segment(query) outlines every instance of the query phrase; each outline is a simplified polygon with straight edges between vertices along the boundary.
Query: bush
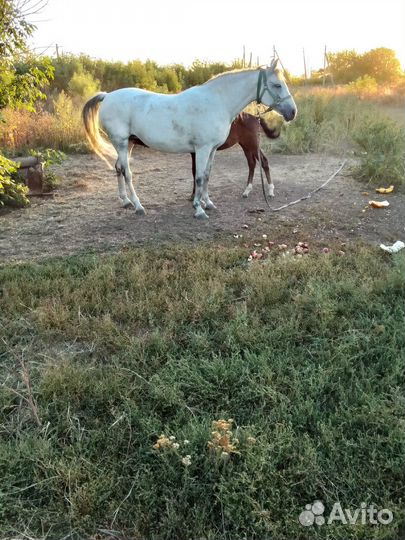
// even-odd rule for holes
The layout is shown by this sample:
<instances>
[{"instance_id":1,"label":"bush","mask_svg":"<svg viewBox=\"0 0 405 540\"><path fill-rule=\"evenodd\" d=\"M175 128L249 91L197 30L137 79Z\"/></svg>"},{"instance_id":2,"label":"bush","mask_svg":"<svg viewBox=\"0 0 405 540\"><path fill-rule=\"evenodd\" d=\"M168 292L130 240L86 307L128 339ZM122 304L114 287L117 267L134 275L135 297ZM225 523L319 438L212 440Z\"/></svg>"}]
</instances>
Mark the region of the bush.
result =
<instances>
[{"instance_id":1,"label":"bush","mask_svg":"<svg viewBox=\"0 0 405 540\"><path fill-rule=\"evenodd\" d=\"M82 72L75 72L70 81L68 86L68 90L70 95L79 97L85 99L89 98L100 90L100 82L93 77L90 73Z\"/></svg>"},{"instance_id":2,"label":"bush","mask_svg":"<svg viewBox=\"0 0 405 540\"><path fill-rule=\"evenodd\" d=\"M347 147L348 134L358 116L361 109L359 103L352 97L335 96L325 93L318 92L310 95L304 95L297 93L296 98L298 113L296 120L290 125L284 124L281 137L275 141L273 147L275 152L294 154L327 151L334 153L342 153Z\"/></svg>"},{"instance_id":3,"label":"bush","mask_svg":"<svg viewBox=\"0 0 405 540\"><path fill-rule=\"evenodd\" d=\"M367 97L372 97L379 93L379 87L376 80L374 78L367 75L363 75L365 76L360 77L354 81L348 84L348 91L362 98Z\"/></svg>"},{"instance_id":4,"label":"bush","mask_svg":"<svg viewBox=\"0 0 405 540\"><path fill-rule=\"evenodd\" d=\"M28 189L20 179L18 175L18 167L15 163L0 155L0 207L5 205L14 206L27 206L29 203L28 196Z\"/></svg>"},{"instance_id":5,"label":"bush","mask_svg":"<svg viewBox=\"0 0 405 540\"><path fill-rule=\"evenodd\" d=\"M355 178L372 183L380 182L391 183L399 185L404 182L405 168L404 161L404 144L405 138L404 127L389 118L371 116L356 128L353 133L353 139L357 144L360 150L360 164L353 169L353 174Z\"/></svg>"}]
</instances>

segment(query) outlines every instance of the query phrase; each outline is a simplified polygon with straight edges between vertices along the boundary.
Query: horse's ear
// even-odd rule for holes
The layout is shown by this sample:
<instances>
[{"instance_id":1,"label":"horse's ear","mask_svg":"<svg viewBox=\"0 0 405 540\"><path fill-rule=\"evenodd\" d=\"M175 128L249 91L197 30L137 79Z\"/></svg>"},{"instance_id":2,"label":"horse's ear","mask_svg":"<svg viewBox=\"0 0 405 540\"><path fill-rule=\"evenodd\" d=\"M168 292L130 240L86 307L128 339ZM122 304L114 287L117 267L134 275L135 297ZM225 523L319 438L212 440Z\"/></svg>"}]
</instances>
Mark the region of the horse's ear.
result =
<instances>
[{"instance_id":1,"label":"horse's ear","mask_svg":"<svg viewBox=\"0 0 405 540\"><path fill-rule=\"evenodd\" d=\"M278 58L273 58L273 59L270 66L270 70L274 72L277 68L278 64Z\"/></svg>"}]
</instances>

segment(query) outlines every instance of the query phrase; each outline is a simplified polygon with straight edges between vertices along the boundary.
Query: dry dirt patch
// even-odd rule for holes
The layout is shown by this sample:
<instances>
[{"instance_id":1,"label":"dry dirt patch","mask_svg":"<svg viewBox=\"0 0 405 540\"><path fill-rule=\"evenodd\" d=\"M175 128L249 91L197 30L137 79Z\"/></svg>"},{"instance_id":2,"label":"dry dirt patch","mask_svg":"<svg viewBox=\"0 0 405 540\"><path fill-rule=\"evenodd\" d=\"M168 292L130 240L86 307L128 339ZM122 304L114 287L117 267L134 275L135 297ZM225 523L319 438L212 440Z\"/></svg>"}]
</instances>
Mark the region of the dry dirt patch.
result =
<instances>
[{"instance_id":1,"label":"dry dirt patch","mask_svg":"<svg viewBox=\"0 0 405 540\"><path fill-rule=\"evenodd\" d=\"M306 201L277 213L270 212L265 205L257 170L253 191L247 200L241 197L247 177L247 164L241 149L235 148L217 154L210 181L210 196L219 209L212 212L209 222L201 222L194 219L191 204L188 198L191 188L191 160L189 155L165 154L137 147L132 165L138 195L147 212L147 216L137 216L133 211L121 208L117 195L117 186L114 172L108 170L102 161L91 155L69 156L61 166L55 168L63 183L53 198L35 198L29 208L0 213L0 261L21 261L49 256L64 255L90 251L110 251L126 245L138 246L148 242L193 242L246 233L246 224L251 235L265 232L269 238L281 241L292 233L304 240L316 239L324 241L362 239L376 244L404 239L405 210L403 193L396 192L388 196L377 196L374 190L356 182L349 175L349 165L325 188ZM293 156L273 155L270 161L276 196L271 202L274 208L303 196L320 185L339 167L341 160L336 157L317 155ZM369 199L382 199L388 197L390 202L389 209L364 209ZM370 197L361 194L365 190L369 191ZM263 208L266 212L254 212Z\"/></svg>"}]
</instances>

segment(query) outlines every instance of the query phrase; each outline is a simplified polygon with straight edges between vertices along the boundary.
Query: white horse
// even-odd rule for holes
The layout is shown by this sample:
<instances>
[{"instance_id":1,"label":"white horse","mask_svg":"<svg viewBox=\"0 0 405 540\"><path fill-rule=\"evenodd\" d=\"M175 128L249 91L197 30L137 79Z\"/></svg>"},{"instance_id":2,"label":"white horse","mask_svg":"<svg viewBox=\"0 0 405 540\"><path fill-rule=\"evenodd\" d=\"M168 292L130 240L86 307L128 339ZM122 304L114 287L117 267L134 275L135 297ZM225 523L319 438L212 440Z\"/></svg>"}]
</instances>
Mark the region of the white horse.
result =
<instances>
[{"instance_id":1,"label":"white horse","mask_svg":"<svg viewBox=\"0 0 405 540\"><path fill-rule=\"evenodd\" d=\"M211 168L217 148L227 139L232 121L248 104L255 100L278 112L287 121L293 120L298 110L281 73L277 68L277 61L273 61L271 67L227 72L214 77L202 85L193 87L175 95L160 94L136 88L126 88L107 93L99 93L88 101L83 108L83 121L87 137L94 151L104 159L110 148L100 132L100 123L119 156L115 166L117 174L119 195L124 207L134 206L137 214L145 213L133 186L128 154L128 149L130 138L139 140L149 147L163 152L182 153L196 153L196 188L193 203L196 218L208 219L202 204L206 210L216 209L208 194L208 182ZM129 193L129 199L126 190L127 186Z\"/></svg>"}]
</instances>

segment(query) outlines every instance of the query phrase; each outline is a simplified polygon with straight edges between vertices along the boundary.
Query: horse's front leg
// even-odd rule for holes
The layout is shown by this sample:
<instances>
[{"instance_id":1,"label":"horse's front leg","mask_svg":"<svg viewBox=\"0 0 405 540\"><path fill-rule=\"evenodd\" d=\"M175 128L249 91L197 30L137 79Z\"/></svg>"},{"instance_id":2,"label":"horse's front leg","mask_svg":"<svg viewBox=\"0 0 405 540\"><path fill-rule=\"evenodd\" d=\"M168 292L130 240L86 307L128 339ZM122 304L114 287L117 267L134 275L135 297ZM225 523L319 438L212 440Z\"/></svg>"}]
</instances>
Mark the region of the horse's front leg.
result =
<instances>
[{"instance_id":1,"label":"horse's front leg","mask_svg":"<svg viewBox=\"0 0 405 540\"><path fill-rule=\"evenodd\" d=\"M203 184L203 189L202 198L205 204L205 209L208 210L216 209L216 207L212 201L210 200L208 190L208 183L211 171L212 166L214 159L216 151L215 147L211 152L208 162L207 167L206 173Z\"/></svg>"},{"instance_id":2,"label":"horse's front leg","mask_svg":"<svg viewBox=\"0 0 405 540\"><path fill-rule=\"evenodd\" d=\"M195 188L193 206L196 211L194 215L197 219L209 219L202 206L202 202L205 202L206 208L212 208L214 207L213 203L209 200L207 183L208 185L209 174L213 156L216 152L210 147L203 147L196 150L196 165Z\"/></svg>"}]
</instances>

